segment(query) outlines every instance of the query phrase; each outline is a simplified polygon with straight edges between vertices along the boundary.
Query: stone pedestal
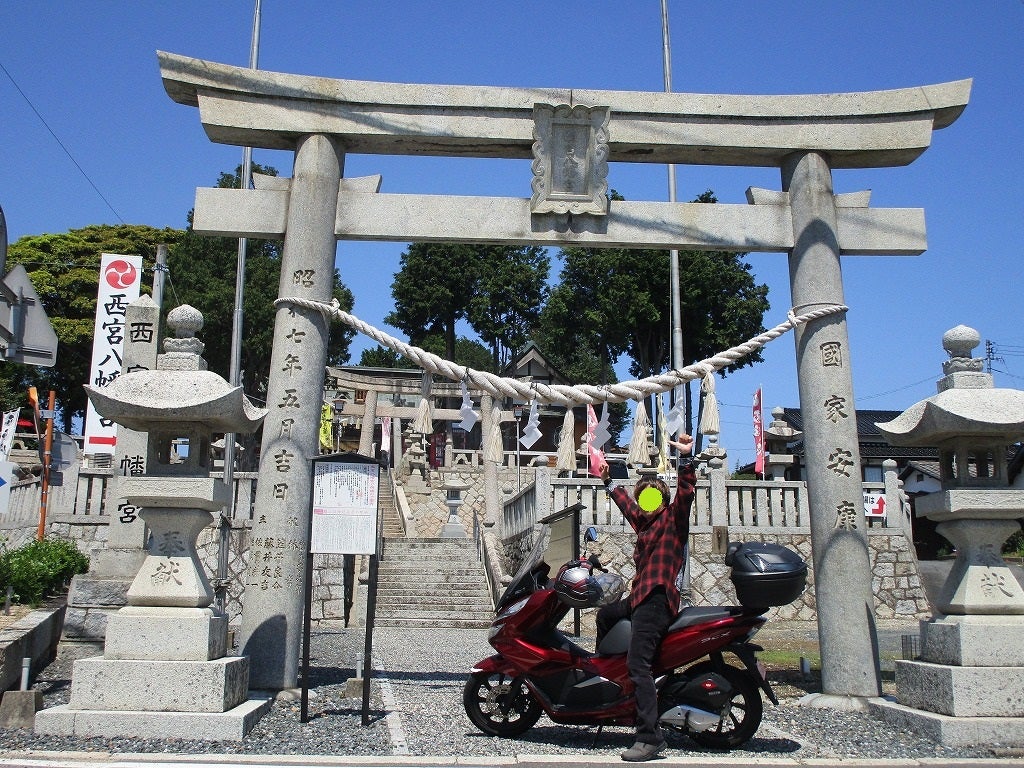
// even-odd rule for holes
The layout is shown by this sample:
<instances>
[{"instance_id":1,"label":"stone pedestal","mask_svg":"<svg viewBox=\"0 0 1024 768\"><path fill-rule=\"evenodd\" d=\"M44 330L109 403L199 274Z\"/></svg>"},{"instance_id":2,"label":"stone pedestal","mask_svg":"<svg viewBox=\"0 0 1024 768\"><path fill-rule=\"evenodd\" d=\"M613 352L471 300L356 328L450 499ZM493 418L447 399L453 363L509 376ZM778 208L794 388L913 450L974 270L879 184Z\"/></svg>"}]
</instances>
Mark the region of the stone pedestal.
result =
<instances>
[{"instance_id":1,"label":"stone pedestal","mask_svg":"<svg viewBox=\"0 0 1024 768\"><path fill-rule=\"evenodd\" d=\"M178 738L240 741L272 704L268 697L248 698L249 658L226 656L228 616L210 607L181 607L150 605L127 605L108 619L104 655L74 662L70 703L36 713L35 732L42 734L113 737ZM163 574L182 575L183 568L171 569L172 558L150 554L137 579L162 584L169 580L185 596L178 599L203 602L196 595L205 579L165 579ZM160 547L161 524L149 516L156 540L154 547ZM148 590L140 589L135 599L144 601ZM207 583L205 593L211 597Z\"/></svg>"},{"instance_id":2,"label":"stone pedestal","mask_svg":"<svg viewBox=\"0 0 1024 768\"><path fill-rule=\"evenodd\" d=\"M248 657L224 657L227 641L227 616L209 608L140 607L127 606L109 619L104 655L74 662L70 703L36 713L35 733L74 736L177 738L240 741L270 707L271 699L263 697L248 698Z\"/></svg>"},{"instance_id":3,"label":"stone pedestal","mask_svg":"<svg viewBox=\"0 0 1024 768\"><path fill-rule=\"evenodd\" d=\"M955 746L982 744L1006 747L1024 747L1024 647L1020 642L1024 627L1024 616L966 615L962 616L940 616L921 625L922 655L920 660L894 662L899 702L872 701L871 710L888 722L919 732L940 743Z\"/></svg>"}]
</instances>

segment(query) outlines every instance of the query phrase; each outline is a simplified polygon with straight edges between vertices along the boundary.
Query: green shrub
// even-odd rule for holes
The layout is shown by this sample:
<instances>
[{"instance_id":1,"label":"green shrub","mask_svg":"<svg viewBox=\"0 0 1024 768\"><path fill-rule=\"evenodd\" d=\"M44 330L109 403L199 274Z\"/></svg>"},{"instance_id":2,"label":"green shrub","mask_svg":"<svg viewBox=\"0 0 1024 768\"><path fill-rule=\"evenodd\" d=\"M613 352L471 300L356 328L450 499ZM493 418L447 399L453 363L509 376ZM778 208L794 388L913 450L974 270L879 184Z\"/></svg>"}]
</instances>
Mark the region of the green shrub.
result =
<instances>
[{"instance_id":1,"label":"green shrub","mask_svg":"<svg viewBox=\"0 0 1024 768\"><path fill-rule=\"evenodd\" d=\"M1019 557L1024 557L1024 530L1018 530L1004 543L1002 554Z\"/></svg>"},{"instance_id":2,"label":"green shrub","mask_svg":"<svg viewBox=\"0 0 1024 768\"><path fill-rule=\"evenodd\" d=\"M3 549L0 553L0 595L5 595L8 585L12 588L15 601L24 604L37 605L49 595L64 589L68 581L76 574L87 572L89 563L88 557L81 553L71 541L54 538L50 538L39 541L35 541L13 550Z\"/></svg>"}]
</instances>

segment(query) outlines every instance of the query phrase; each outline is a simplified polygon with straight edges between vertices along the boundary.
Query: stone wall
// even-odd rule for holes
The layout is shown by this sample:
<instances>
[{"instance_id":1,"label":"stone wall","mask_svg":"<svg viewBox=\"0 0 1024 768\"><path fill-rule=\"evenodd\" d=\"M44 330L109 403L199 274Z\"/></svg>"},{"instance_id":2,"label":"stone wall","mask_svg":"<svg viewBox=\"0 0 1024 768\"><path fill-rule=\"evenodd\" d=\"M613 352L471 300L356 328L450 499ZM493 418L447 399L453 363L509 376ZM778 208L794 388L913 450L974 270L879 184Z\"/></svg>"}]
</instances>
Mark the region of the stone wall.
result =
<instances>
[{"instance_id":1,"label":"stone wall","mask_svg":"<svg viewBox=\"0 0 1024 768\"><path fill-rule=\"evenodd\" d=\"M917 561L912 546L901 529L878 528L869 530L868 538L876 616L880 619L922 619L930 616L930 607L918 571ZM691 535L691 583L696 603L705 605L736 604L735 592L729 578L729 570L722 554L712 554L712 530L698 527ZM738 541L779 543L799 553L809 564L808 586L800 599L788 605L770 609L769 618L791 620L817 620L813 573L813 561L809 532L797 529L769 533L757 528L729 528L731 540ZM620 527L606 527L599 528L600 538L595 549L603 563L629 580L634 574L631 557L635 540L633 533Z\"/></svg>"}]
</instances>

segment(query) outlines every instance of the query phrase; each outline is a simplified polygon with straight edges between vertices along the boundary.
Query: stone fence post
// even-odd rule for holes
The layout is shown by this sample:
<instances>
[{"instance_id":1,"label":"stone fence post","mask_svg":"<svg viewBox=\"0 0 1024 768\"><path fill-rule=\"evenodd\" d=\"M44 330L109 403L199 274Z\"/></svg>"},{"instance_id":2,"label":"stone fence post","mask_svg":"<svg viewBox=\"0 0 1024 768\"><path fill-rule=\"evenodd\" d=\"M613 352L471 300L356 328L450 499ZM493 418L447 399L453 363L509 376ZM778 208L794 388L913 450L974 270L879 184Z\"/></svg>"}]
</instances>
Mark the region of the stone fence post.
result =
<instances>
[{"instance_id":1,"label":"stone fence post","mask_svg":"<svg viewBox=\"0 0 1024 768\"><path fill-rule=\"evenodd\" d=\"M913 542L912 522L909 512L905 507L901 481L898 479L897 464L893 459L886 459L883 463L883 472L885 507L889 525L897 525L904 530L909 540Z\"/></svg>"},{"instance_id":2,"label":"stone fence post","mask_svg":"<svg viewBox=\"0 0 1024 768\"><path fill-rule=\"evenodd\" d=\"M728 479L728 471L722 466L710 468L708 475L710 486L709 500L710 506L710 520L712 526L727 526L729 521L728 506L728 493L726 483Z\"/></svg>"}]
</instances>

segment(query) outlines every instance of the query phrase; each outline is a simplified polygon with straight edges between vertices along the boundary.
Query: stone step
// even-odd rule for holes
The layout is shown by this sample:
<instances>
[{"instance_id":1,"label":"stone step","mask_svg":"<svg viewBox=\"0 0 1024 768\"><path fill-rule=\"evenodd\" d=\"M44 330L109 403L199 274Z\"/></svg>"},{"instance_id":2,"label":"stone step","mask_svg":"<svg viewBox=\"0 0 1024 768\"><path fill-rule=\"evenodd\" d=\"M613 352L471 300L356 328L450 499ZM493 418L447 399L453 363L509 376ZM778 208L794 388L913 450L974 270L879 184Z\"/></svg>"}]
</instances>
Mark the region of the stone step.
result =
<instances>
[{"instance_id":1,"label":"stone step","mask_svg":"<svg viewBox=\"0 0 1024 768\"><path fill-rule=\"evenodd\" d=\"M469 538L412 537L405 536L394 540L387 541L385 546L389 546L393 545L413 548L430 547L469 549L475 548L475 542Z\"/></svg>"},{"instance_id":2,"label":"stone step","mask_svg":"<svg viewBox=\"0 0 1024 768\"><path fill-rule=\"evenodd\" d=\"M386 546L382 554L381 563L392 562L421 561L433 561L463 564L467 566L474 566L479 564L475 549L470 551L430 549L396 549Z\"/></svg>"},{"instance_id":3,"label":"stone step","mask_svg":"<svg viewBox=\"0 0 1024 768\"><path fill-rule=\"evenodd\" d=\"M383 603L396 604L400 603L418 605L473 606L482 606L491 611L491 602L489 597L486 593L480 594L454 594L445 591L436 593L426 592L421 593L399 592L378 593L378 602Z\"/></svg>"},{"instance_id":4,"label":"stone step","mask_svg":"<svg viewBox=\"0 0 1024 768\"><path fill-rule=\"evenodd\" d=\"M489 627L493 616L493 610L482 565L477 558L476 543L469 539L450 539L414 537L386 538L383 559L379 567L377 622L380 626Z\"/></svg>"},{"instance_id":5,"label":"stone step","mask_svg":"<svg viewBox=\"0 0 1024 768\"><path fill-rule=\"evenodd\" d=\"M430 603L409 603L405 602L393 604L381 602L377 604L377 615L384 615L435 616L441 618L449 618L468 617L476 619L486 619L490 622L494 617L494 612L485 606L446 605Z\"/></svg>"},{"instance_id":6,"label":"stone step","mask_svg":"<svg viewBox=\"0 0 1024 768\"><path fill-rule=\"evenodd\" d=\"M377 567L377 571L381 576L381 581L395 581L409 583L405 580L413 580L428 576L434 580L445 579L452 581L472 581L479 580L482 576L480 567L470 568L464 566L426 560L413 563L407 562L403 564L389 563L382 563Z\"/></svg>"},{"instance_id":7,"label":"stone step","mask_svg":"<svg viewBox=\"0 0 1024 768\"><path fill-rule=\"evenodd\" d=\"M393 628L436 628L439 624L438 620L433 618L416 618L382 617L375 620L375 626ZM443 626L460 629L475 629L486 630L491 626L491 622L462 618L451 618L443 622Z\"/></svg>"},{"instance_id":8,"label":"stone step","mask_svg":"<svg viewBox=\"0 0 1024 768\"><path fill-rule=\"evenodd\" d=\"M490 592L484 587L478 584L450 583L444 582L422 583L416 584L408 584L404 585L391 583L378 583L378 595L393 595L414 594L418 596L437 597L449 596L464 599L486 598Z\"/></svg>"},{"instance_id":9,"label":"stone step","mask_svg":"<svg viewBox=\"0 0 1024 768\"><path fill-rule=\"evenodd\" d=\"M484 606L488 611L492 609L490 597L486 590L472 591L454 591L442 587L434 589L410 590L378 590L378 601L382 603L403 603L419 605L475 606Z\"/></svg>"}]
</instances>

